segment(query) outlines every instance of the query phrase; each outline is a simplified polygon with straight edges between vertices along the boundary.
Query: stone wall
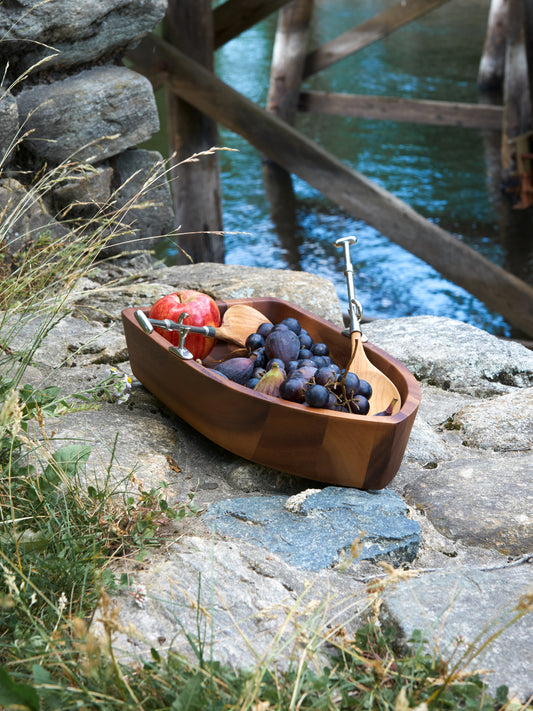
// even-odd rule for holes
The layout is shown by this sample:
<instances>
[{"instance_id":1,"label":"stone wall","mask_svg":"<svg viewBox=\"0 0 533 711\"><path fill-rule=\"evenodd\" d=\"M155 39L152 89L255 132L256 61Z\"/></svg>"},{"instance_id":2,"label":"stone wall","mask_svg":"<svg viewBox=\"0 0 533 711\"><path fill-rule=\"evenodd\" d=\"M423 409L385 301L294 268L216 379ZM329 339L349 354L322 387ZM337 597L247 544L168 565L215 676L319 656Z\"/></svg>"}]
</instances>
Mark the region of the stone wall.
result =
<instances>
[{"instance_id":1,"label":"stone wall","mask_svg":"<svg viewBox=\"0 0 533 711\"><path fill-rule=\"evenodd\" d=\"M74 220L89 219L110 203L128 228L111 237L106 251L112 253L151 248L158 236L168 234L175 227L171 195L162 157L159 153L136 148L159 130L159 120L152 87L147 79L123 65L121 56L162 20L166 9L166 0L91 0L81 3L70 0L51 0L43 3L21 2L0 4L0 65L4 79L0 91L0 213L3 217L0 235L0 245L7 246L8 255L36 239L45 227L53 236L66 235ZM43 169L54 172L53 187L36 188ZM143 193L135 208L131 209L132 197ZM74 162L86 165L84 171L73 171ZM58 166L64 166L63 175L59 181ZM21 199L29 208L20 211Z\"/></svg>"}]
</instances>

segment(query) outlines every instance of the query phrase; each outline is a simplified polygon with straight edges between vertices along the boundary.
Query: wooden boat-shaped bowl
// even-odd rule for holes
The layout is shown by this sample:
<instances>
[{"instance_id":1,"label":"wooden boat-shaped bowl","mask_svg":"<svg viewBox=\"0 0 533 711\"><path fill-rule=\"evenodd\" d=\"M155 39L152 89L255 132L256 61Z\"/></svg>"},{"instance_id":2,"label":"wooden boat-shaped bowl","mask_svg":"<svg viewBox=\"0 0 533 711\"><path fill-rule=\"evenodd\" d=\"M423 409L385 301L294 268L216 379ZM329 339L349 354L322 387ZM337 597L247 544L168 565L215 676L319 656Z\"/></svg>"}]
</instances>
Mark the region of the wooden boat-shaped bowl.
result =
<instances>
[{"instance_id":1,"label":"wooden boat-shaped bowl","mask_svg":"<svg viewBox=\"0 0 533 711\"><path fill-rule=\"evenodd\" d=\"M383 489L393 478L399 469L420 401L420 388L414 376L398 361L376 346L365 343L368 358L393 381L400 393L402 404L400 411L393 416L363 416L309 407L259 393L232 382L194 360L183 360L168 350L170 343L155 331L149 335L142 330L134 316L135 308L127 308L121 313L133 375L155 396L182 419L210 440L235 454L264 466L332 485L373 490ZM315 341L326 343L335 362L343 367L350 357L350 339L335 325L283 300L266 297L217 302L222 316L229 305L245 303L261 311L270 321L277 323L289 316L297 318ZM205 364L218 360L237 346L218 341Z\"/></svg>"}]
</instances>

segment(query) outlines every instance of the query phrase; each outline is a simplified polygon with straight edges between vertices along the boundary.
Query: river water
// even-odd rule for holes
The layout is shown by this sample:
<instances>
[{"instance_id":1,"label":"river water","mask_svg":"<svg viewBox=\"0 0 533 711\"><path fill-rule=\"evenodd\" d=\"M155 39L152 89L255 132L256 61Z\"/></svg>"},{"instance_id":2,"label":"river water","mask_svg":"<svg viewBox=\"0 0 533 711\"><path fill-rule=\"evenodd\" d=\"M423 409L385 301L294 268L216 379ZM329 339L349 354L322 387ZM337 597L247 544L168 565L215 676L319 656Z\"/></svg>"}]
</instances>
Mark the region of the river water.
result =
<instances>
[{"instance_id":1,"label":"river water","mask_svg":"<svg viewBox=\"0 0 533 711\"><path fill-rule=\"evenodd\" d=\"M239 136L221 127L219 145L239 152L220 151L226 263L287 269L302 269L331 279L345 308L347 304L342 252L332 244L337 237L356 234L359 242L351 249L356 294L367 317L394 317L427 314L456 318L500 335L517 335L508 323L464 290L443 278L431 267L335 205L299 178L293 178L297 201L294 233L280 239L272 220L264 185L261 156ZM299 114L296 127L319 144L496 263L533 284L533 210L515 211L499 186L499 132L355 119L314 114ZM489 0L452 0L444 6L307 80L303 88L339 92L469 102L482 101L475 83L486 30ZM215 71L224 81L264 107L268 88L271 56L277 19L274 15L217 50ZM313 49L391 5L391 0L316 0L310 43ZM169 263L173 261L174 249L166 245L160 255ZM149 146L165 151L157 135Z\"/></svg>"}]
</instances>

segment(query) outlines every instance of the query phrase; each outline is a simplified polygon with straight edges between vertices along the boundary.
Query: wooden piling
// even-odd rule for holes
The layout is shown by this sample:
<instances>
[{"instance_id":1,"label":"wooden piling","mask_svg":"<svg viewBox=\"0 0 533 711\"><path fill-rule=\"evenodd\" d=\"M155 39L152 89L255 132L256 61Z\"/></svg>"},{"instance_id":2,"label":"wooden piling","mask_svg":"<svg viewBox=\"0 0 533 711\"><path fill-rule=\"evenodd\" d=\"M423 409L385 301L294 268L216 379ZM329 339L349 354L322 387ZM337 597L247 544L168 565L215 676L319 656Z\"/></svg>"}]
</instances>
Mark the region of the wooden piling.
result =
<instances>
[{"instance_id":1,"label":"wooden piling","mask_svg":"<svg viewBox=\"0 0 533 711\"><path fill-rule=\"evenodd\" d=\"M517 175L519 159L517 152L517 141L520 142L520 137L530 133L532 124L531 101L525 38L525 16L523 0L508 0L507 37L504 80L504 107L502 131L502 181L505 186L511 184L521 176Z\"/></svg>"},{"instance_id":2,"label":"wooden piling","mask_svg":"<svg viewBox=\"0 0 533 711\"><path fill-rule=\"evenodd\" d=\"M224 247L219 167L217 154L203 156L193 163L190 159L192 155L211 149L218 144L218 134L216 122L172 91L167 84L167 127L172 169L172 188L177 227L180 234L175 239L178 248L177 263L182 264L193 262L224 262ZM166 39L208 69L213 71L213 33L211 0L169 0L162 33Z\"/></svg>"},{"instance_id":3,"label":"wooden piling","mask_svg":"<svg viewBox=\"0 0 533 711\"><path fill-rule=\"evenodd\" d=\"M479 67L477 83L480 91L489 92L501 91L503 86L506 46L508 4L508 0L491 0L488 18L486 36Z\"/></svg>"},{"instance_id":4,"label":"wooden piling","mask_svg":"<svg viewBox=\"0 0 533 711\"><path fill-rule=\"evenodd\" d=\"M277 27L272 56L269 90L266 107L269 112L292 125L297 113L304 63L307 52L309 30L314 0L293 0L279 11ZM297 226L296 213L296 202L291 174L278 164L268 159L263 159L263 173L266 193L270 206L270 215L281 243L287 253L291 255L292 268L300 268L299 260L291 246Z\"/></svg>"}]
</instances>

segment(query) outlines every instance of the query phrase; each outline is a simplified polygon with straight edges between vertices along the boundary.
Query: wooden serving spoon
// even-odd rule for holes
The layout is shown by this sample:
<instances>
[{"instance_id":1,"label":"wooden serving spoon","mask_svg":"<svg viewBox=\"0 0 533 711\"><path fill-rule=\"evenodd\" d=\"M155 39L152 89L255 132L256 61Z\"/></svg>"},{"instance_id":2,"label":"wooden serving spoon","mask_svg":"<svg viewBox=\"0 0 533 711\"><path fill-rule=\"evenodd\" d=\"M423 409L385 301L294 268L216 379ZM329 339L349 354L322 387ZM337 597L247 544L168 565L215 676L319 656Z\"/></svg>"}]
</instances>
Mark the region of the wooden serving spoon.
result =
<instances>
[{"instance_id":1,"label":"wooden serving spoon","mask_svg":"<svg viewBox=\"0 0 533 711\"><path fill-rule=\"evenodd\" d=\"M229 307L225 312L220 327L204 326L193 326L182 323L187 314L181 314L178 322L167 319L158 320L149 318L141 309L135 311L134 315L141 328L148 334L152 333L155 327L170 331L180 331L180 343L177 347L173 347L177 355L184 359L192 359L192 354L184 347L184 339L188 333L195 333L210 338L215 338L233 343L240 346L244 346L247 338L251 333L255 332L262 323L270 322L268 318L258 310L245 304L236 304Z\"/></svg>"},{"instance_id":2,"label":"wooden serving spoon","mask_svg":"<svg viewBox=\"0 0 533 711\"><path fill-rule=\"evenodd\" d=\"M349 300L350 318L350 334L352 351L347 370L356 374L359 378L368 381L372 387L372 395L369 401L370 409L368 414L373 415L386 411L388 407L393 415L401 408L401 400L398 390L392 381L381 371L369 361L364 348L360 323L362 312L361 304L355 299L353 283L353 271L349 251L350 245L356 243L356 238L352 236L336 239L335 245L344 247L345 263L346 267L345 272Z\"/></svg>"},{"instance_id":3,"label":"wooden serving spoon","mask_svg":"<svg viewBox=\"0 0 533 711\"><path fill-rule=\"evenodd\" d=\"M245 304L234 304L227 309L223 316L220 327L215 329L215 337L244 347L247 338L250 334L256 332L258 327L263 323L271 323L269 319L259 310Z\"/></svg>"}]
</instances>

